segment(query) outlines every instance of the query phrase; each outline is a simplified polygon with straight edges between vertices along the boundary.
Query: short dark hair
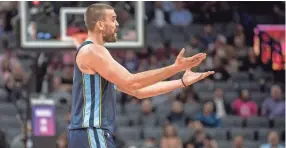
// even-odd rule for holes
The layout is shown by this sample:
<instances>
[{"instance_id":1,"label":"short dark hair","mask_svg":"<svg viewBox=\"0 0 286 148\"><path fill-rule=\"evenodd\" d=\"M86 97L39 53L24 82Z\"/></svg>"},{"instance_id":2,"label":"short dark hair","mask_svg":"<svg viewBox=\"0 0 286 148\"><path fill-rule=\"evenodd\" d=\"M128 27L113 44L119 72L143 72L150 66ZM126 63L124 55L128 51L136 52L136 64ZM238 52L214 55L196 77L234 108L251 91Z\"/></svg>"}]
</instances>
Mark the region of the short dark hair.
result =
<instances>
[{"instance_id":1,"label":"short dark hair","mask_svg":"<svg viewBox=\"0 0 286 148\"><path fill-rule=\"evenodd\" d=\"M95 3L97 4L93 4L88 7L85 13L84 18L85 24L88 30L91 31L93 30L97 21L105 19L104 18L104 10L109 9L115 9L111 6L106 4L100 3Z\"/></svg>"}]
</instances>

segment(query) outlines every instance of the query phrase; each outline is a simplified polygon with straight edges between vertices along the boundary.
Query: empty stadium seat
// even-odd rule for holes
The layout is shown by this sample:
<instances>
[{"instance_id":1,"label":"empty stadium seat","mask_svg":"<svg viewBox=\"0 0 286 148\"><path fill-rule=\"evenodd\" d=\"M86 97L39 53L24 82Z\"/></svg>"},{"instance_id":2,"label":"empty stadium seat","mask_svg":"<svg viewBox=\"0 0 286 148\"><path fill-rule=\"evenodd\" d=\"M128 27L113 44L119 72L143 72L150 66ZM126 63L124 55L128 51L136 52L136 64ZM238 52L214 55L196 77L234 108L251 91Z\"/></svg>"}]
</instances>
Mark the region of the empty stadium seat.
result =
<instances>
[{"instance_id":1,"label":"empty stadium seat","mask_svg":"<svg viewBox=\"0 0 286 148\"><path fill-rule=\"evenodd\" d=\"M169 114L171 110L171 104L165 104L163 105L159 105L156 110L156 114L159 116L165 116Z\"/></svg>"},{"instance_id":2,"label":"empty stadium seat","mask_svg":"<svg viewBox=\"0 0 286 148\"><path fill-rule=\"evenodd\" d=\"M284 118L282 117L280 118L275 118L274 121L274 126L275 128L284 129L285 127L285 116Z\"/></svg>"},{"instance_id":3,"label":"empty stadium seat","mask_svg":"<svg viewBox=\"0 0 286 148\"><path fill-rule=\"evenodd\" d=\"M216 82L214 86L216 88L220 88L224 90L225 92L230 91L235 91L236 89L233 84L232 84L225 82Z\"/></svg>"},{"instance_id":4,"label":"empty stadium seat","mask_svg":"<svg viewBox=\"0 0 286 148\"><path fill-rule=\"evenodd\" d=\"M184 107L184 112L187 116L192 117L203 108L202 107L200 104L185 104Z\"/></svg>"},{"instance_id":5,"label":"empty stadium seat","mask_svg":"<svg viewBox=\"0 0 286 148\"><path fill-rule=\"evenodd\" d=\"M248 73L243 72L240 72L236 73L232 73L231 78L232 80L237 81L248 81L249 80L249 76Z\"/></svg>"},{"instance_id":6,"label":"empty stadium seat","mask_svg":"<svg viewBox=\"0 0 286 148\"><path fill-rule=\"evenodd\" d=\"M116 125L120 126L118 127L123 126L129 126L130 121L128 117L129 116L117 115L116 118Z\"/></svg>"},{"instance_id":7,"label":"empty stadium seat","mask_svg":"<svg viewBox=\"0 0 286 148\"><path fill-rule=\"evenodd\" d=\"M140 115L139 117L140 113L135 113L137 114L128 114L128 118L130 122L130 125L134 126L138 126L139 125L139 121Z\"/></svg>"},{"instance_id":8,"label":"empty stadium seat","mask_svg":"<svg viewBox=\"0 0 286 148\"><path fill-rule=\"evenodd\" d=\"M125 109L127 114L134 114L132 115L136 114L139 115L140 111L141 111L141 107L140 104L132 104L130 103L125 105Z\"/></svg>"},{"instance_id":9,"label":"empty stadium seat","mask_svg":"<svg viewBox=\"0 0 286 148\"><path fill-rule=\"evenodd\" d=\"M243 119L238 116L228 116L221 118L222 123L222 127L226 128L235 127L242 127L243 125L243 120L245 119Z\"/></svg>"},{"instance_id":10,"label":"empty stadium seat","mask_svg":"<svg viewBox=\"0 0 286 148\"><path fill-rule=\"evenodd\" d=\"M193 85L194 91L198 92L203 91L209 91L209 92L213 91L213 89L212 85L206 83L198 82L200 83L196 83Z\"/></svg>"},{"instance_id":11,"label":"empty stadium seat","mask_svg":"<svg viewBox=\"0 0 286 148\"><path fill-rule=\"evenodd\" d=\"M192 24L188 25L185 29L185 33L186 32L190 35L188 36L192 36L200 34L200 33L203 29L203 26L198 24Z\"/></svg>"},{"instance_id":12,"label":"empty stadium seat","mask_svg":"<svg viewBox=\"0 0 286 148\"><path fill-rule=\"evenodd\" d=\"M141 148L143 146L144 142L145 141L138 140L140 141L133 141L130 140L126 141L125 147L126 146L129 148L135 147L136 148Z\"/></svg>"},{"instance_id":13,"label":"empty stadium seat","mask_svg":"<svg viewBox=\"0 0 286 148\"><path fill-rule=\"evenodd\" d=\"M245 139L244 142L244 146L247 148L258 148L262 143L263 142L259 142L248 140Z\"/></svg>"},{"instance_id":14,"label":"empty stadium seat","mask_svg":"<svg viewBox=\"0 0 286 148\"><path fill-rule=\"evenodd\" d=\"M246 128L232 128L231 130L230 128L231 137L234 138L236 136L242 136L246 139L251 140L255 140L255 136L254 135L255 131L254 129Z\"/></svg>"},{"instance_id":15,"label":"empty stadium seat","mask_svg":"<svg viewBox=\"0 0 286 148\"><path fill-rule=\"evenodd\" d=\"M165 115L161 115L157 114L158 121L158 125L161 126L163 126L167 120L167 116Z\"/></svg>"},{"instance_id":16,"label":"empty stadium seat","mask_svg":"<svg viewBox=\"0 0 286 148\"><path fill-rule=\"evenodd\" d=\"M154 112L153 114L146 116L140 116L139 123L140 126L145 127L154 127L156 126L158 122L156 121L158 120L156 115Z\"/></svg>"},{"instance_id":17,"label":"empty stadium seat","mask_svg":"<svg viewBox=\"0 0 286 148\"><path fill-rule=\"evenodd\" d=\"M267 141L267 138L270 131L271 131L273 130L266 128L268 129L258 129L258 137L259 141Z\"/></svg>"},{"instance_id":18,"label":"empty stadium seat","mask_svg":"<svg viewBox=\"0 0 286 148\"><path fill-rule=\"evenodd\" d=\"M116 106L116 113L119 115L123 114L123 110L121 104L117 103Z\"/></svg>"},{"instance_id":19,"label":"empty stadium seat","mask_svg":"<svg viewBox=\"0 0 286 148\"><path fill-rule=\"evenodd\" d=\"M230 148L232 146L232 142L228 141L217 141L218 147L219 148Z\"/></svg>"},{"instance_id":20,"label":"empty stadium seat","mask_svg":"<svg viewBox=\"0 0 286 148\"><path fill-rule=\"evenodd\" d=\"M162 134L163 130L161 127L151 128L153 127L149 128L151 127L145 127L147 128L143 128L143 135L144 139L149 138L151 137L157 139L155 140L159 141L163 133Z\"/></svg>"},{"instance_id":21,"label":"empty stadium seat","mask_svg":"<svg viewBox=\"0 0 286 148\"><path fill-rule=\"evenodd\" d=\"M213 137L214 139L219 140L227 140L227 133L229 129L227 128L207 128L205 129L206 133L207 133Z\"/></svg>"},{"instance_id":22,"label":"empty stadium seat","mask_svg":"<svg viewBox=\"0 0 286 148\"><path fill-rule=\"evenodd\" d=\"M210 100L212 100L213 96L213 92L198 92L199 98L200 98L202 102Z\"/></svg>"},{"instance_id":23,"label":"empty stadium seat","mask_svg":"<svg viewBox=\"0 0 286 148\"><path fill-rule=\"evenodd\" d=\"M137 127L120 127L117 129L117 133L118 137L119 137L123 140L125 141L128 140L133 140L135 141L140 139L140 129Z\"/></svg>"},{"instance_id":24,"label":"empty stadium seat","mask_svg":"<svg viewBox=\"0 0 286 148\"><path fill-rule=\"evenodd\" d=\"M1 88L1 84L0 84L0 101L7 101L7 98L8 98L8 94L6 90ZM1 81L1 80L0 80ZM0 83L1 83L1 82Z\"/></svg>"},{"instance_id":25,"label":"empty stadium seat","mask_svg":"<svg viewBox=\"0 0 286 148\"><path fill-rule=\"evenodd\" d=\"M21 128L6 128L8 129L4 129L4 131L7 135L7 137L6 137L8 142L11 143L15 137L19 135L21 132Z\"/></svg>"},{"instance_id":26,"label":"empty stadium seat","mask_svg":"<svg viewBox=\"0 0 286 148\"><path fill-rule=\"evenodd\" d=\"M15 106L11 103L1 102L0 105L0 113L4 115L10 116L14 116L14 118L17 114L17 112Z\"/></svg>"},{"instance_id":27,"label":"empty stadium seat","mask_svg":"<svg viewBox=\"0 0 286 148\"><path fill-rule=\"evenodd\" d=\"M235 91L231 91L233 92L229 91L224 93L224 97L227 102L231 104L233 101L239 97L238 93Z\"/></svg>"},{"instance_id":28,"label":"empty stadium seat","mask_svg":"<svg viewBox=\"0 0 286 148\"><path fill-rule=\"evenodd\" d=\"M4 129L11 128L19 128L21 127L21 123L20 122L22 121L19 121L19 117L18 119L15 114L14 116L8 115L1 115L0 118L1 123L0 121L0 127Z\"/></svg>"},{"instance_id":29,"label":"empty stadium seat","mask_svg":"<svg viewBox=\"0 0 286 148\"><path fill-rule=\"evenodd\" d=\"M251 91L259 91L260 90L260 86L257 82L253 81L249 81L251 82L243 82L239 84L241 89L247 89Z\"/></svg>"},{"instance_id":30,"label":"empty stadium seat","mask_svg":"<svg viewBox=\"0 0 286 148\"><path fill-rule=\"evenodd\" d=\"M255 117L251 117L247 118L246 123L247 123L246 126L250 128L269 128L269 120L267 118L263 117L253 116Z\"/></svg>"}]
</instances>

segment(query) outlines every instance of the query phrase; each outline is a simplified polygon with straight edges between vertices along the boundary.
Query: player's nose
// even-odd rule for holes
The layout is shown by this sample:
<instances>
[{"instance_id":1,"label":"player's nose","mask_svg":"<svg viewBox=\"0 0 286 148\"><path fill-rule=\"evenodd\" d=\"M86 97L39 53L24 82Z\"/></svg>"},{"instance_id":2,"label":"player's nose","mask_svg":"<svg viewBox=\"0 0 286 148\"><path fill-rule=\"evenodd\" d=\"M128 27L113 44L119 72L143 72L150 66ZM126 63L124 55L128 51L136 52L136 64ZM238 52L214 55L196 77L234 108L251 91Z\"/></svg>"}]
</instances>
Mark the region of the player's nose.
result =
<instances>
[{"instance_id":1,"label":"player's nose","mask_svg":"<svg viewBox=\"0 0 286 148\"><path fill-rule=\"evenodd\" d=\"M116 22L116 26L118 29L119 25L118 21L116 21Z\"/></svg>"}]
</instances>

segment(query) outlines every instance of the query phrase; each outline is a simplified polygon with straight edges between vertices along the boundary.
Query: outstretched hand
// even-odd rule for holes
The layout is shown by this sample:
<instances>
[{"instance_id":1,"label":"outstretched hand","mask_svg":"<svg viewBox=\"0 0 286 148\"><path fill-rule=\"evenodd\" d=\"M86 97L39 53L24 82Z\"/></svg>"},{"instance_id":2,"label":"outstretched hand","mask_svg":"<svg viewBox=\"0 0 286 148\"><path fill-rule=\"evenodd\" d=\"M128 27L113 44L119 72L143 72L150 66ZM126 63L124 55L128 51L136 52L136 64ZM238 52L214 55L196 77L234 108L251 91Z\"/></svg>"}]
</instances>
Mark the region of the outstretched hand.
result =
<instances>
[{"instance_id":1,"label":"outstretched hand","mask_svg":"<svg viewBox=\"0 0 286 148\"><path fill-rule=\"evenodd\" d=\"M183 76L182 79L185 85L188 86L193 84L203 79L204 79L212 74L214 74L214 71L203 72L201 73L197 72L193 72L190 69L186 70L186 71Z\"/></svg>"},{"instance_id":2,"label":"outstretched hand","mask_svg":"<svg viewBox=\"0 0 286 148\"><path fill-rule=\"evenodd\" d=\"M184 54L185 49L183 48L177 57L177 58L174 65L180 70L178 71L183 71L189 69L190 69L197 66L206 58L206 54L204 53L200 53L195 55L191 57L185 57L183 56Z\"/></svg>"}]
</instances>

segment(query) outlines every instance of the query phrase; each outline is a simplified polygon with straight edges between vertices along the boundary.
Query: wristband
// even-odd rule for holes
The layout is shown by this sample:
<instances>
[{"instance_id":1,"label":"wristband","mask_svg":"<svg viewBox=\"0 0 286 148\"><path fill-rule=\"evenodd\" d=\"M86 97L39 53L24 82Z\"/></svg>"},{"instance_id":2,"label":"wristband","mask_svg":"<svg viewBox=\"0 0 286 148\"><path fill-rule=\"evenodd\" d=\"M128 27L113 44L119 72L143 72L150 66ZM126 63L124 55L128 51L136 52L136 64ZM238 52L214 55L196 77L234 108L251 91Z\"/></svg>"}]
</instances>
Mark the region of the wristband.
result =
<instances>
[{"instance_id":1,"label":"wristband","mask_svg":"<svg viewBox=\"0 0 286 148\"><path fill-rule=\"evenodd\" d=\"M184 82L182 78L181 77L182 84L185 86L183 87L187 87Z\"/></svg>"}]
</instances>

